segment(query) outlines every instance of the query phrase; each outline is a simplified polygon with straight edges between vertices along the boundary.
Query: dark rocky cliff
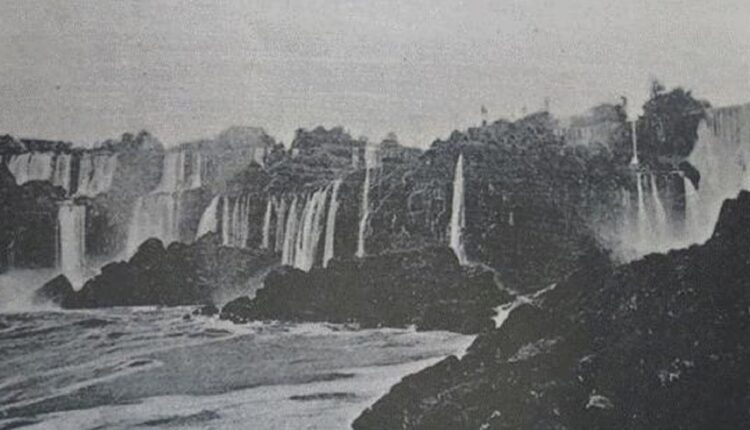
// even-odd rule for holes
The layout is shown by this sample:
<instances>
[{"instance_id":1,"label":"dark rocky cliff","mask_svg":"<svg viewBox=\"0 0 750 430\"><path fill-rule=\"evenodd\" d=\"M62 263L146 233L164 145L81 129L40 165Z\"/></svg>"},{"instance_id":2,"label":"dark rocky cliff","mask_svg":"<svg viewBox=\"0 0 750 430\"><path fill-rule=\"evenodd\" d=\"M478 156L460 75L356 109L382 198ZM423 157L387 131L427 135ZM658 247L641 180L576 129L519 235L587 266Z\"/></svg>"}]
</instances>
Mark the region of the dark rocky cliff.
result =
<instances>
[{"instance_id":1,"label":"dark rocky cliff","mask_svg":"<svg viewBox=\"0 0 750 430\"><path fill-rule=\"evenodd\" d=\"M449 358L402 381L354 422L354 429L562 429L569 428L612 429L677 428L682 429L745 428L750 425L748 386L750 379L750 327L748 323L750 266L750 193L743 191L736 200L726 201L713 237L704 245L660 255L654 254L625 266L613 267L606 260L590 261L587 266L538 297L519 302L501 328L479 336L463 359Z\"/></svg>"}]
</instances>

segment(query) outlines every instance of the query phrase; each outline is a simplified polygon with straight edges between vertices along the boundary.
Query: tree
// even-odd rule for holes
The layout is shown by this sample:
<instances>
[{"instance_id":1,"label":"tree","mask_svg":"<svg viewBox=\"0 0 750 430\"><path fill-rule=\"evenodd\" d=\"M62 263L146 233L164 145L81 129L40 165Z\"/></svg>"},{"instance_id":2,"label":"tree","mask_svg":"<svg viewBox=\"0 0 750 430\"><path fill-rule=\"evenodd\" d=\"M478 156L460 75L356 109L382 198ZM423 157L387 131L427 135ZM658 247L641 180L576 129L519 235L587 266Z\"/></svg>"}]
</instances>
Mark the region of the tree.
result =
<instances>
[{"instance_id":1,"label":"tree","mask_svg":"<svg viewBox=\"0 0 750 430\"><path fill-rule=\"evenodd\" d=\"M705 111L711 106L707 101L694 98L691 92L679 87L667 92L662 84L658 81L654 80L651 87L651 98L644 104L639 131L639 147L642 151L644 159L654 162L659 158L683 158L688 156L692 150L697 139L697 129L700 122L705 116Z\"/></svg>"}]
</instances>

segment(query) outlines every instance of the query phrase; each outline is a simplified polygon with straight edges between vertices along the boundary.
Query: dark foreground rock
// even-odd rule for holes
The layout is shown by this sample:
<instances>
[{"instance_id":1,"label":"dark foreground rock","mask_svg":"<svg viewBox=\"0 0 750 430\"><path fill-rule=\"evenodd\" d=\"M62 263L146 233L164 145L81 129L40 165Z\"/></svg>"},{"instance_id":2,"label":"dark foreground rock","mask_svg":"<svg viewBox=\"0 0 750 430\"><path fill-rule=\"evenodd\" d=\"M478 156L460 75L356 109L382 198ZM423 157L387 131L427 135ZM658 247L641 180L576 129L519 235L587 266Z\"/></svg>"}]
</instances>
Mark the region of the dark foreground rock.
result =
<instances>
[{"instance_id":1,"label":"dark foreground rock","mask_svg":"<svg viewBox=\"0 0 750 430\"><path fill-rule=\"evenodd\" d=\"M214 303L214 297L226 289L239 289L254 276L276 262L276 258L263 251L221 247L218 235L207 235L192 245L174 243L165 248L158 239L149 239L142 244L135 255L128 262L115 262L103 266L100 274L87 281L80 291L65 290L59 302L66 308L90 308L120 306L145 306L149 305L172 306ZM63 290L59 277L39 289L38 296L46 296Z\"/></svg>"},{"instance_id":2,"label":"dark foreground rock","mask_svg":"<svg viewBox=\"0 0 750 430\"><path fill-rule=\"evenodd\" d=\"M74 289L68 279L63 275L59 275L47 283L36 291L33 298L33 303L36 304L52 303L58 305L62 305L66 298L72 297L75 293Z\"/></svg>"},{"instance_id":3,"label":"dark foreground rock","mask_svg":"<svg viewBox=\"0 0 750 430\"><path fill-rule=\"evenodd\" d=\"M258 290L254 299L242 297L225 305L221 313L222 318L238 322L255 320L322 321L337 323L358 323L365 327L389 326L400 327L415 325L422 330L448 330L465 333L476 333L493 327L494 308L511 298L499 289L492 272L477 268L461 268L452 251L446 248L428 248L421 250L381 255L362 259L341 261L333 260L328 268L305 272L287 267L283 267L272 272L265 279L264 288Z\"/></svg>"},{"instance_id":4,"label":"dark foreground rock","mask_svg":"<svg viewBox=\"0 0 750 430\"><path fill-rule=\"evenodd\" d=\"M536 299L515 308L501 328L479 336L462 360L452 357L403 380L355 421L353 429L652 429L725 429L750 428L750 199L750 193L742 192L737 200L726 201L713 237L704 245L653 256L614 269L604 261L591 265Z\"/></svg>"}]
</instances>

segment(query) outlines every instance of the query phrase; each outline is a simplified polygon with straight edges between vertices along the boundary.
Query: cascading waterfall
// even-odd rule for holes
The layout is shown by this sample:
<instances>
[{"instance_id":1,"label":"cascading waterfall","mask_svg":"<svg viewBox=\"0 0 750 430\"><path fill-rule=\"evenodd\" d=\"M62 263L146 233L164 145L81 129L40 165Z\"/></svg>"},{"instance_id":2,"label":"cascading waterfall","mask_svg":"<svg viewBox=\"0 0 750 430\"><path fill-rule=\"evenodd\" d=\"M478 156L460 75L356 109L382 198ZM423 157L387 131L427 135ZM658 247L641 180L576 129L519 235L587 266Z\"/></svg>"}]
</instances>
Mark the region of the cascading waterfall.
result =
<instances>
[{"instance_id":1,"label":"cascading waterfall","mask_svg":"<svg viewBox=\"0 0 750 430\"><path fill-rule=\"evenodd\" d=\"M338 198L342 180L336 180L331 183L310 193L301 195L285 196L269 199L264 220L264 243L268 242L268 248L281 253L281 263L306 271L317 265L325 267L335 254L334 250L336 219L339 203ZM271 228L275 224L275 231L271 234Z\"/></svg>"},{"instance_id":2,"label":"cascading waterfall","mask_svg":"<svg viewBox=\"0 0 750 430\"><path fill-rule=\"evenodd\" d=\"M650 180L651 203L654 213L653 221L651 224L653 229L652 234L653 239L657 240L661 243L666 244L671 235L670 226L664 206L660 197L655 175L651 175Z\"/></svg>"},{"instance_id":3,"label":"cascading waterfall","mask_svg":"<svg viewBox=\"0 0 750 430\"><path fill-rule=\"evenodd\" d=\"M221 226L222 244L226 244L230 242L231 233L230 228L231 224L230 223L231 216L229 211L230 205L229 207L230 202L229 197L224 196L222 200L222 207Z\"/></svg>"},{"instance_id":4,"label":"cascading waterfall","mask_svg":"<svg viewBox=\"0 0 750 430\"><path fill-rule=\"evenodd\" d=\"M290 205L286 219L282 253L282 264L293 266L294 262L294 246L297 233L298 215L297 211L298 197L294 196Z\"/></svg>"},{"instance_id":5,"label":"cascading waterfall","mask_svg":"<svg viewBox=\"0 0 750 430\"><path fill-rule=\"evenodd\" d=\"M138 199L136 203L128 234L127 253L132 256L137 250L141 243L150 238L158 238L166 245L180 239L181 201L179 194L159 193L144 196Z\"/></svg>"},{"instance_id":6,"label":"cascading waterfall","mask_svg":"<svg viewBox=\"0 0 750 430\"><path fill-rule=\"evenodd\" d=\"M361 258L366 255L365 244L367 226L370 215L369 198L371 182L371 172L376 163L376 154L373 148L366 146L365 149L365 179L363 185L360 220L359 222L357 246L355 256Z\"/></svg>"},{"instance_id":7,"label":"cascading waterfall","mask_svg":"<svg viewBox=\"0 0 750 430\"><path fill-rule=\"evenodd\" d=\"M656 175L642 172L635 172L637 194L634 207L631 206L630 196L627 190L622 190L622 205L621 224L617 231L620 248L615 248L625 260L631 260L652 252L665 252L671 249L676 249L696 243L696 230L701 231L705 224L703 216L704 206L698 193L689 178L680 172L667 172L667 178L675 187L679 183L677 179L681 179L684 189L684 218L671 207L665 206L659 187ZM682 218L684 221L683 228L679 228Z\"/></svg>"},{"instance_id":8,"label":"cascading waterfall","mask_svg":"<svg viewBox=\"0 0 750 430\"><path fill-rule=\"evenodd\" d=\"M459 261L462 266L468 262L464 247L463 236L465 225L465 205L464 166L463 155L460 154L457 161L454 175L452 205L449 236L450 238L450 245Z\"/></svg>"},{"instance_id":9,"label":"cascading waterfall","mask_svg":"<svg viewBox=\"0 0 750 430\"><path fill-rule=\"evenodd\" d=\"M326 233L324 245L323 267L327 267L330 260L334 257L335 253L334 245L335 239L335 232L336 218L339 205L338 198L340 187L343 182L339 179L334 182L333 189L328 211L326 225Z\"/></svg>"},{"instance_id":10,"label":"cascading waterfall","mask_svg":"<svg viewBox=\"0 0 750 430\"><path fill-rule=\"evenodd\" d=\"M163 163L162 176L160 182L155 191L156 192L174 192L181 189L181 185L184 180L184 151L172 151L165 154Z\"/></svg>"},{"instance_id":11,"label":"cascading waterfall","mask_svg":"<svg viewBox=\"0 0 750 430\"><path fill-rule=\"evenodd\" d=\"M637 228L636 249L639 252L646 247L652 230L650 220L647 212L642 180L643 174L637 171L636 176L637 204L637 213L636 224Z\"/></svg>"},{"instance_id":12,"label":"cascading waterfall","mask_svg":"<svg viewBox=\"0 0 750 430\"><path fill-rule=\"evenodd\" d=\"M204 165L203 160L203 155L198 152L192 154L191 170L188 178L189 182L189 189L197 189L202 187L203 177L203 169Z\"/></svg>"},{"instance_id":13,"label":"cascading waterfall","mask_svg":"<svg viewBox=\"0 0 750 430\"><path fill-rule=\"evenodd\" d=\"M694 201L692 219L696 220L689 232L689 243L699 243L708 239L711 235L724 201L729 198L734 198L741 189L750 189L750 104L714 109L707 111L707 118L702 121L698 129L698 139L688 160L700 173L700 179ZM686 196L690 192L690 188L686 188Z\"/></svg>"},{"instance_id":14,"label":"cascading waterfall","mask_svg":"<svg viewBox=\"0 0 750 430\"><path fill-rule=\"evenodd\" d=\"M631 134L632 152L632 156L630 164L635 166L639 165L638 151L637 144L637 125L634 119L631 123Z\"/></svg>"},{"instance_id":15,"label":"cascading waterfall","mask_svg":"<svg viewBox=\"0 0 750 430\"><path fill-rule=\"evenodd\" d=\"M58 230L59 266L63 274L75 285L79 285L85 276L86 256L85 240L86 236L86 207L82 205L76 205L71 202L65 202L59 206L58 213Z\"/></svg>"},{"instance_id":16,"label":"cascading waterfall","mask_svg":"<svg viewBox=\"0 0 750 430\"><path fill-rule=\"evenodd\" d=\"M80 196L94 197L99 194L106 192L111 188L116 170L118 165L118 155L109 153L84 153L81 158L80 163L76 194Z\"/></svg>"},{"instance_id":17,"label":"cascading waterfall","mask_svg":"<svg viewBox=\"0 0 750 430\"><path fill-rule=\"evenodd\" d=\"M690 179L683 175L683 181L685 193L685 229L688 233L697 231L702 224L699 217L701 205L699 195L692 182Z\"/></svg>"},{"instance_id":18,"label":"cascading waterfall","mask_svg":"<svg viewBox=\"0 0 750 430\"><path fill-rule=\"evenodd\" d=\"M203 158L197 153L191 153L190 170L186 169L189 151L177 150L165 154L160 182L153 192L137 200L131 221L127 247L129 255L133 254L144 240L153 237L158 238L167 245L172 242L181 240L182 203L181 205L182 193L201 186L202 182L201 176L202 172ZM208 219L204 228L211 228Z\"/></svg>"},{"instance_id":19,"label":"cascading waterfall","mask_svg":"<svg viewBox=\"0 0 750 430\"><path fill-rule=\"evenodd\" d=\"M55 166L52 181L53 185L61 187L66 191L66 194L70 193L72 178L72 158L71 154L61 153L55 157Z\"/></svg>"},{"instance_id":20,"label":"cascading waterfall","mask_svg":"<svg viewBox=\"0 0 750 430\"><path fill-rule=\"evenodd\" d=\"M219 227L218 220L218 213L221 196L217 195L212 200L201 216L196 236L196 240L201 237L211 232L217 232Z\"/></svg>"},{"instance_id":21,"label":"cascading waterfall","mask_svg":"<svg viewBox=\"0 0 750 430\"><path fill-rule=\"evenodd\" d=\"M251 195L243 195L235 197L224 197L224 203L222 209L222 222L221 226L222 234L222 246L241 248L247 248L249 244L251 219Z\"/></svg>"},{"instance_id":22,"label":"cascading waterfall","mask_svg":"<svg viewBox=\"0 0 750 430\"><path fill-rule=\"evenodd\" d=\"M670 172L669 175L680 175L680 180L684 194L684 228L675 228L679 216L667 210L659 194L658 185L654 175L650 177L650 198L644 196L644 173L637 172L637 208L626 211L625 220L632 219L632 227L624 228L622 239L627 259L636 258L650 252L660 252L704 242L711 236L722 206L726 199L735 197L740 190L750 186L750 105L709 110L698 128L696 144L687 161L701 174L697 189L691 179L681 172ZM634 161L638 162L634 143Z\"/></svg>"},{"instance_id":23,"label":"cascading waterfall","mask_svg":"<svg viewBox=\"0 0 750 430\"><path fill-rule=\"evenodd\" d=\"M301 217L303 223L301 226L301 234L297 234L297 241L293 266L305 271L310 270L316 262L321 237L324 226L325 203L330 189L330 185L313 193L307 202Z\"/></svg>"},{"instance_id":24,"label":"cascading waterfall","mask_svg":"<svg viewBox=\"0 0 750 430\"><path fill-rule=\"evenodd\" d=\"M276 213L276 223L275 238L274 251L279 252L283 250L285 241L285 229L287 220L286 216L288 207L287 201L283 199L280 199L275 207Z\"/></svg>"},{"instance_id":25,"label":"cascading waterfall","mask_svg":"<svg viewBox=\"0 0 750 430\"><path fill-rule=\"evenodd\" d=\"M270 242L271 222L273 211L274 202L269 196L267 203L266 211L265 211L263 227L262 232L262 242L261 246L265 249L270 249Z\"/></svg>"},{"instance_id":26,"label":"cascading waterfall","mask_svg":"<svg viewBox=\"0 0 750 430\"><path fill-rule=\"evenodd\" d=\"M17 185L22 185L30 181L40 180L45 181L51 181L53 177L54 167L54 153L50 152L26 152L11 157L7 164L9 170L14 177Z\"/></svg>"}]
</instances>

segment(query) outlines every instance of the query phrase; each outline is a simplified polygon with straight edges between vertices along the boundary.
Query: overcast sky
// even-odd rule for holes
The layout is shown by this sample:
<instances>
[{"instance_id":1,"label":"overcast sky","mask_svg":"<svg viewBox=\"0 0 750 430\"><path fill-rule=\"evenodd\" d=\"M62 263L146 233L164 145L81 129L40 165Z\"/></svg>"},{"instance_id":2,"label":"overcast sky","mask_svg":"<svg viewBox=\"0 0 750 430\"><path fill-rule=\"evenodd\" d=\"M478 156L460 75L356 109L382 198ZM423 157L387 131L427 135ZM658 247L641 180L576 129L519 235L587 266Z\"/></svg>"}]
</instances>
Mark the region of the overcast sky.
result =
<instances>
[{"instance_id":1,"label":"overcast sky","mask_svg":"<svg viewBox=\"0 0 750 430\"><path fill-rule=\"evenodd\" d=\"M226 0L145 1L127 0L0 0L0 133L92 143L128 131L148 129L167 144L214 135L230 125L258 125L287 143L297 127L344 125L355 136L363 134L376 141L392 129L404 143L423 146L457 128L465 128L479 122L481 105L487 106L491 118L519 116L523 109L536 110L548 96L554 113L568 115L625 94L639 104L646 98L650 78L658 77L669 86L681 84L718 106L750 101L750 0L485 0L466 1L430 0Z\"/></svg>"}]
</instances>

